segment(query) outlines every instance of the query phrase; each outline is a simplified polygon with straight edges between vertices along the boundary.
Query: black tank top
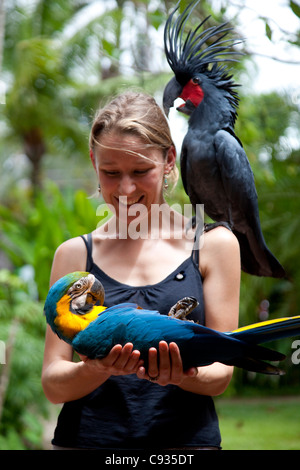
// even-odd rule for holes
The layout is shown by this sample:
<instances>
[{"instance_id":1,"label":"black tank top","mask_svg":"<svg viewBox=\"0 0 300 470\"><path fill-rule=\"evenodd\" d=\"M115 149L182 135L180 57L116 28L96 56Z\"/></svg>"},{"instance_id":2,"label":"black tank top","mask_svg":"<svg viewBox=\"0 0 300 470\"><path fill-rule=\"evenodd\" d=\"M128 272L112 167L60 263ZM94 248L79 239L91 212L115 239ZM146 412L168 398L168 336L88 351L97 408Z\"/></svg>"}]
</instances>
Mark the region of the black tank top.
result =
<instances>
[{"instance_id":1,"label":"black tank top","mask_svg":"<svg viewBox=\"0 0 300 470\"><path fill-rule=\"evenodd\" d=\"M124 449L174 448L211 446L220 447L221 440L218 421L212 398L185 391L174 385L163 386L144 380L138 379L135 374L124 376L112 376L97 389L83 398L64 404L60 414L52 443L57 446L77 448ZM105 306L109 307L124 302L134 302L143 308L157 310L162 314L167 314L172 306L181 298L188 296L196 297L199 302L198 306L189 317L203 325L205 322L202 283L198 265L198 250L194 250L192 255L162 281L153 285L135 287L120 283L106 274L92 260L92 237L90 233L87 240L82 236L87 248L87 263L86 270L95 275L103 284L105 291Z\"/></svg>"}]
</instances>

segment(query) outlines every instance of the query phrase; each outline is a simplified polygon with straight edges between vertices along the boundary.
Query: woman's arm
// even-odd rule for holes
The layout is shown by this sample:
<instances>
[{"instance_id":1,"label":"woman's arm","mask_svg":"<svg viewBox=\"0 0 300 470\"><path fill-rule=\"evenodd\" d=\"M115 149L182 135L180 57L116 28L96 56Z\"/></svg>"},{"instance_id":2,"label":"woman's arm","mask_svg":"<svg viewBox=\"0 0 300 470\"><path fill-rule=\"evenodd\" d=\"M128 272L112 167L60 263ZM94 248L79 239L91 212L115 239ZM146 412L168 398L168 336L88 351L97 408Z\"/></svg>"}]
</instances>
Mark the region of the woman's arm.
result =
<instances>
[{"instance_id":1,"label":"woman's arm","mask_svg":"<svg viewBox=\"0 0 300 470\"><path fill-rule=\"evenodd\" d=\"M203 279L203 286L206 326L221 331L229 331L238 327L240 278L240 254L238 241L230 231L222 227L219 227L205 234L203 247L200 252L200 268ZM149 376L142 366L137 373L140 378L158 377L157 381L160 385L175 384L188 391L200 394L214 396L223 393L229 384L233 371L233 367L218 363L183 372L179 349L175 343L168 344L161 342L159 348L159 366L157 362L157 352L153 347L149 352Z\"/></svg>"},{"instance_id":2,"label":"woman's arm","mask_svg":"<svg viewBox=\"0 0 300 470\"><path fill-rule=\"evenodd\" d=\"M225 332L238 328L239 308L240 282L241 265L240 264L240 251L238 241L234 234L224 227L219 227L205 234L203 247L200 252L200 268L203 279L203 288L206 326L213 329ZM233 367L225 365L221 363L215 363L211 365L198 368L198 373L195 378L186 380L180 385L183 389L202 394L214 396L222 394L226 389L230 382L233 372Z\"/></svg>"},{"instance_id":3,"label":"woman's arm","mask_svg":"<svg viewBox=\"0 0 300 470\"><path fill-rule=\"evenodd\" d=\"M61 403L81 398L94 390L104 382L112 375L122 375L136 373L138 368L142 365L139 351L133 351L133 346L129 343L124 346L116 345L104 359L98 360L90 360L85 358L83 361L76 363L72 362L73 355L73 351L70 345L59 339L47 325L44 359L42 373L42 383L46 397L53 403ZM85 270L86 251L81 239L76 238L62 244L58 249L55 255L52 268L50 284L52 284L61 277L70 272Z\"/></svg>"},{"instance_id":4,"label":"woman's arm","mask_svg":"<svg viewBox=\"0 0 300 470\"><path fill-rule=\"evenodd\" d=\"M72 362L72 351L71 347L56 337L49 327L47 328L44 360L42 374L42 383L46 397L53 403L57 404L78 399L90 393L106 381L112 375L122 375L136 373L139 366L141 366L140 355L139 351L133 351L133 345L128 343L123 347L117 344L104 359L96 360L85 359L77 363Z\"/></svg>"}]
</instances>

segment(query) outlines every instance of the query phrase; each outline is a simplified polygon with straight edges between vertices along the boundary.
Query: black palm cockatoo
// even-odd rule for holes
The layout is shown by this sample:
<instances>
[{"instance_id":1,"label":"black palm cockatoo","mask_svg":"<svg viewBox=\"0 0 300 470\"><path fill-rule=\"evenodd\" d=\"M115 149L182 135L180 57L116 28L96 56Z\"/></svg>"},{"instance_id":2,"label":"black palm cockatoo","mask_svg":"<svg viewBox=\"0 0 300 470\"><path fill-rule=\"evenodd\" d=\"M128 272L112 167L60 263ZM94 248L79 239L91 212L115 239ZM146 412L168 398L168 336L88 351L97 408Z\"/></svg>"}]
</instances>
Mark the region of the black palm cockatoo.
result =
<instances>
[{"instance_id":1,"label":"black palm cockatoo","mask_svg":"<svg viewBox=\"0 0 300 470\"><path fill-rule=\"evenodd\" d=\"M237 61L230 56L242 53L232 50L235 40L225 38L231 29L226 23L200 31L207 18L193 30L185 31L186 25L197 2L193 1L175 20L176 7L167 20L164 33L164 42L166 58L175 75L165 87L163 99L164 110L167 116L177 97L183 98L184 104L176 108L189 116L188 131L183 140L180 160L182 181L186 192L193 206L204 204L204 212L216 222L227 222L239 241L241 253L241 264L243 271L253 275L274 277L278 278L285 277L285 271L266 245L262 232L259 218L258 201L253 174L248 159L241 143L234 131L239 98L235 89L238 85L234 83L225 65L219 63Z\"/></svg>"}]
</instances>

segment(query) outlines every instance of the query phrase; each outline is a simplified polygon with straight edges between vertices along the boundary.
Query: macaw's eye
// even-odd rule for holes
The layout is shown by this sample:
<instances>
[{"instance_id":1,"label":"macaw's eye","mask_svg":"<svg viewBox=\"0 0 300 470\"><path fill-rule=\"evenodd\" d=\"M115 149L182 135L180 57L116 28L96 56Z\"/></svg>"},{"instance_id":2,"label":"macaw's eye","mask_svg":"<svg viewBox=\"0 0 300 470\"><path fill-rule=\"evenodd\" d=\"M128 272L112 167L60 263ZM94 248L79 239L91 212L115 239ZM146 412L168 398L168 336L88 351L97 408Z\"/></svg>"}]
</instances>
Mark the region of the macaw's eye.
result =
<instances>
[{"instance_id":1,"label":"macaw's eye","mask_svg":"<svg viewBox=\"0 0 300 470\"><path fill-rule=\"evenodd\" d=\"M82 283L80 282L76 282L74 285L74 289L78 290L81 289L82 285Z\"/></svg>"},{"instance_id":2,"label":"macaw's eye","mask_svg":"<svg viewBox=\"0 0 300 470\"><path fill-rule=\"evenodd\" d=\"M193 77L195 78L191 78L193 79L191 80L194 85L197 85L201 83L201 79L197 77Z\"/></svg>"}]
</instances>

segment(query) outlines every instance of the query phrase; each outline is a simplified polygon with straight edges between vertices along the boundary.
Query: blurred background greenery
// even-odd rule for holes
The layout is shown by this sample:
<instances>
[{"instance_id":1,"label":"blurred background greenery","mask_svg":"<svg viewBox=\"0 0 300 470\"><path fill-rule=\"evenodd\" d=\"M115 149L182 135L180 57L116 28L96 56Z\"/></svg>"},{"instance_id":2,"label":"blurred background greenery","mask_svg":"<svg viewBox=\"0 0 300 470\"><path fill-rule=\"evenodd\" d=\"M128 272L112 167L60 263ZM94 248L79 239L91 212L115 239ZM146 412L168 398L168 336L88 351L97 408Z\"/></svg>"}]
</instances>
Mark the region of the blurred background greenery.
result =
<instances>
[{"instance_id":1,"label":"blurred background greenery","mask_svg":"<svg viewBox=\"0 0 300 470\"><path fill-rule=\"evenodd\" d=\"M57 246L67 239L93 230L102 218L95 214L100 201L92 197L97 185L92 166L89 162L88 137L91 120L97 107L115 94L130 87L151 93L161 102L162 91L171 75L164 58L162 36L164 23L175 2L168 0L9 0L0 0L0 300L0 341L6 345L6 363L0 366L0 449L44 449L43 435L51 410L43 394L40 381L45 326L43 303L47 294L52 260ZM300 224L299 213L300 179L299 106L300 96L287 89L260 93L253 90L249 84L255 80L254 56L248 51L246 41L243 46L245 54L241 63L234 66L235 79L244 85L239 91L241 96L237 133L244 145L255 175L263 230L267 243L287 270L291 281L255 278L242 273L240 325L265 319L299 314L300 292L299 242ZM300 367L291 363L291 339L272 345L288 355L284 367L286 375L280 378L256 375L237 370L226 397L249 396L294 395L299 392ZM195 14L202 19L211 13L211 24L230 19L237 32L241 26L238 7L235 16L228 18L227 11L234 1L201 0ZM180 183L168 198L170 202L189 203ZM300 29L284 36L285 46L300 47ZM273 24L266 15L259 19L264 25L266 38L273 43ZM286 7L295 17L300 18L300 8L297 2L286 0ZM182 8L189 2L182 0Z\"/></svg>"}]
</instances>

